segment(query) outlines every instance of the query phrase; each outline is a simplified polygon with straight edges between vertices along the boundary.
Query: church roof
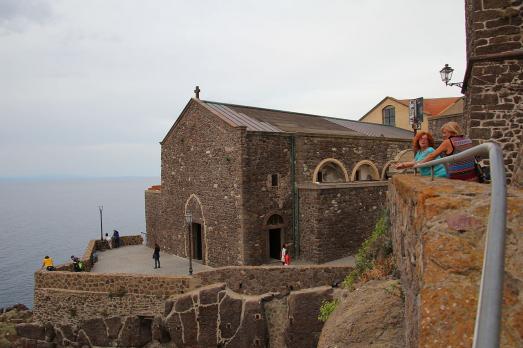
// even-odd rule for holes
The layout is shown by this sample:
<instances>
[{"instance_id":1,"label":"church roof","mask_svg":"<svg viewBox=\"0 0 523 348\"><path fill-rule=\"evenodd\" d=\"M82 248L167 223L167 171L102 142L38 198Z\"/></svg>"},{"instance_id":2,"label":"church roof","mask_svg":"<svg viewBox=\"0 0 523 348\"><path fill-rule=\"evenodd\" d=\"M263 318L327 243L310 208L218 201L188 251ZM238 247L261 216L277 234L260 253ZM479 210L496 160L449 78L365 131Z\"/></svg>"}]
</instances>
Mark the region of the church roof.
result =
<instances>
[{"instance_id":1,"label":"church roof","mask_svg":"<svg viewBox=\"0 0 523 348\"><path fill-rule=\"evenodd\" d=\"M233 126L245 126L248 131L276 132L287 133L308 133L332 135L343 135L366 136L407 139L412 139L412 132L396 127L384 125L317 115L262 108L209 101L197 100L209 108L208 109Z\"/></svg>"}]
</instances>

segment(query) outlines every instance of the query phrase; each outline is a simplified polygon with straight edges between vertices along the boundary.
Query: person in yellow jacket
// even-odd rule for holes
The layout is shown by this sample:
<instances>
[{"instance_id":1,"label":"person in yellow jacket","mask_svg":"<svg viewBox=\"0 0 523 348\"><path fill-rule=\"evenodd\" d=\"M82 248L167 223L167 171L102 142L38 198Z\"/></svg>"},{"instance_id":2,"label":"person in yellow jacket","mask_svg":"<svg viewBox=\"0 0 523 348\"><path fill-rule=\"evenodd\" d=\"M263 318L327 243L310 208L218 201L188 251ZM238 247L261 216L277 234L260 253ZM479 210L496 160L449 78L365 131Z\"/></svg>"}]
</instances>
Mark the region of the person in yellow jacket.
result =
<instances>
[{"instance_id":1,"label":"person in yellow jacket","mask_svg":"<svg viewBox=\"0 0 523 348\"><path fill-rule=\"evenodd\" d=\"M53 271L55 270L53 262L53 259L48 256L45 256L42 262L42 267L40 268L44 268L44 267L49 271Z\"/></svg>"}]
</instances>

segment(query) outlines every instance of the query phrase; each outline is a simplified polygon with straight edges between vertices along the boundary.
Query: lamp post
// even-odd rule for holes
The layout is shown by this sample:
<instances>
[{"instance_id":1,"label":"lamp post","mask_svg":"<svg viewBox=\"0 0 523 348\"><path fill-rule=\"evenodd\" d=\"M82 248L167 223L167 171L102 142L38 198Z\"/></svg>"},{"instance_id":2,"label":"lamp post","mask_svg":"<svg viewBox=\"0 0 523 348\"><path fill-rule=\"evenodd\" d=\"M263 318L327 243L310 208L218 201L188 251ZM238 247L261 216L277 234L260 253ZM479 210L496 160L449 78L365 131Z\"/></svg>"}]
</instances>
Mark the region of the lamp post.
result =
<instances>
[{"instance_id":1,"label":"lamp post","mask_svg":"<svg viewBox=\"0 0 523 348\"><path fill-rule=\"evenodd\" d=\"M185 220L188 227L188 235L189 253L189 275L193 275L192 260L192 215L190 212L186 212L185 216Z\"/></svg>"},{"instance_id":2,"label":"lamp post","mask_svg":"<svg viewBox=\"0 0 523 348\"><path fill-rule=\"evenodd\" d=\"M463 87L463 82L451 83L450 82L454 69L452 68L447 64L445 64L445 65L440 71L440 75L442 80L446 85L447 86L457 86L461 88Z\"/></svg>"},{"instance_id":3,"label":"lamp post","mask_svg":"<svg viewBox=\"0 0 523 348\"><path fill-rule=\"evenodd\" d=\"M100 234L100 239L101 241L105 240L103 238L103 206L98 206L100 215L100 230L101 236Z\"/></svg>"}]
</instances>

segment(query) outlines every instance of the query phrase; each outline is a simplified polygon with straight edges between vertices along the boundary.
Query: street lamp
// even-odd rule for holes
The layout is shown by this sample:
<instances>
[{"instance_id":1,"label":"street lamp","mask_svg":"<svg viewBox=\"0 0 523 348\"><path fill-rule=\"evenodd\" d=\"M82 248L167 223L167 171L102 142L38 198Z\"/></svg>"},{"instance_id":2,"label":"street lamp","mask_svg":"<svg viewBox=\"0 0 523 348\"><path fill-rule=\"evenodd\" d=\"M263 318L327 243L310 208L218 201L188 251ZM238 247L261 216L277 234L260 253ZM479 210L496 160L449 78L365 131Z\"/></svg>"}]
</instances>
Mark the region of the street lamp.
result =
<instances>
[{"instance_id":1,"label":"street lamp","mask_svg":"<svg viewBox=\"0 0 523 348\"><path fill-rule=\"evenodd\" d=\"M105 240L103 238L103 206L98 206L100 215L100 232L101 234L100 239L101 241Z\"/></svg>"},{"instance_id":2,"label":"street lamp","mask_svg":"<svg viewBox=\"0 0 523 348\"><path fill-rule=\"evenodd\" d=\"M454 69L452 68L447 64L445 64L445 65L440 71L440 75L443 82L448 86L457 86L461 88L463 87L463 82L451 83L450 82Z\"/></svg>"},{"instance_id":3,"label":"street lamp","mask_svg":"<svg viewBox=\"0 0 523 348\"><path fill-rule=\"evenodd\" d=\"M188 227L188 235L189 253L189 275L193 275L192 260L192 215L190 212L186 212L185 216L185 220Z\"/></svg>"}]
</instances>

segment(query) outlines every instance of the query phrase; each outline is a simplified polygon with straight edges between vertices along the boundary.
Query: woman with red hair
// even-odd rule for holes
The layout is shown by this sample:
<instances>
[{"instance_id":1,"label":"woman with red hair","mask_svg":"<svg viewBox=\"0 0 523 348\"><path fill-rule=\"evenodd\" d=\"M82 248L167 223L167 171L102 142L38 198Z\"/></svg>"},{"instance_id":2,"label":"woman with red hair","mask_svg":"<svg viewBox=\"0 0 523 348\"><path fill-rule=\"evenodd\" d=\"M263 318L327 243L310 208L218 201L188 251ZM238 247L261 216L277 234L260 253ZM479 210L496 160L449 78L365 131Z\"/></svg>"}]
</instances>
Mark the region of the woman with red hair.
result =
<instances>
[{"instance_id":1,"label":"woman with red hair","mask_svg":"<svg viewBox=\"0 0 523 348\"><path fill-rule=\"evenodd\" d=\"M400 163L395 166L398 169L410 168L414 166L418 162L422 161L430 154L434 152L434 140L431 132L421 131L416 134L413 140L413 149L415 153L414 161L410 162L406 162ZM439 164L434 167L434 177L447 177L447 173L444 165ZM428 166L424 168L419 168L420 174L423 176L431 176L431 170Z\"/></svg>"}]
</instances>

